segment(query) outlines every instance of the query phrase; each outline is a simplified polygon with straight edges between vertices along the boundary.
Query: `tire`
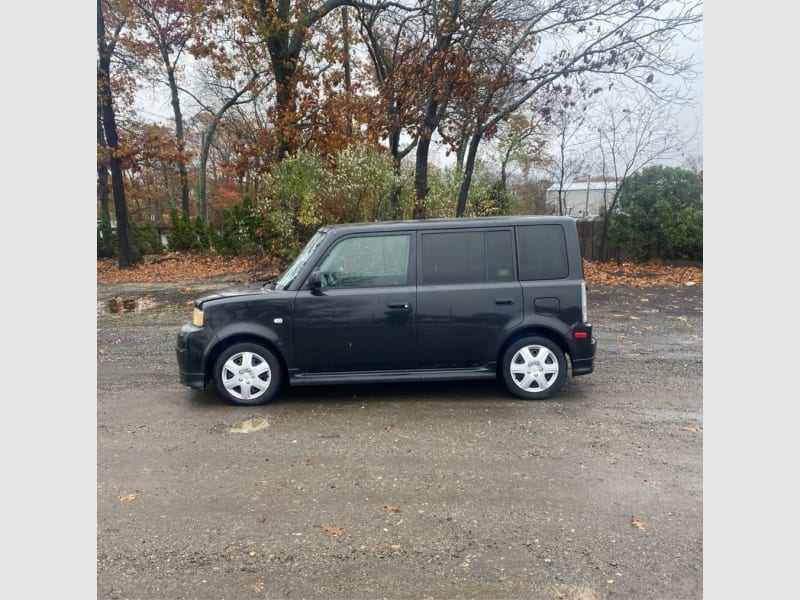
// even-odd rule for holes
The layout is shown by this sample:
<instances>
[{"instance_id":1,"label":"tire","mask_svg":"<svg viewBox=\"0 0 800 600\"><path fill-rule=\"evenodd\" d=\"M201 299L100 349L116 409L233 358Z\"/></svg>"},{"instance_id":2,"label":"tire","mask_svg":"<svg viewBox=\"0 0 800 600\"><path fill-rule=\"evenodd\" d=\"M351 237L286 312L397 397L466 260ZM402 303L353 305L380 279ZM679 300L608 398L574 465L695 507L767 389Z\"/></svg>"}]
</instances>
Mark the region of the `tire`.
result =
<instances>
[{"instance_id":1,"label":"tire","mask_svg":"<svg viewBox=\"0 0 800 600\"><path fill-rule=\"evenodd\" d=\"M567 376L567 360L562 350L552 341L544 337L532 336L518 340L509 347L503 355L502 364L503 380L509 392L517 397L529 400L545 399L556 395L562 386Z\"/></svg>"},{"instance_id":2,"label":"tire","mask_svg":"<svg viewBox=\"0 0 800 600\"><path fill-rule=\"evenodd\" d=\"M260 345L252 343L242 343L231 346L218 357L214 367L214 378L217 389L224 400L231 404L243 406L253 406L266 404L275 398L281 386L283 376L279 361L271 351Z\"/></svg>"}]
</instances>

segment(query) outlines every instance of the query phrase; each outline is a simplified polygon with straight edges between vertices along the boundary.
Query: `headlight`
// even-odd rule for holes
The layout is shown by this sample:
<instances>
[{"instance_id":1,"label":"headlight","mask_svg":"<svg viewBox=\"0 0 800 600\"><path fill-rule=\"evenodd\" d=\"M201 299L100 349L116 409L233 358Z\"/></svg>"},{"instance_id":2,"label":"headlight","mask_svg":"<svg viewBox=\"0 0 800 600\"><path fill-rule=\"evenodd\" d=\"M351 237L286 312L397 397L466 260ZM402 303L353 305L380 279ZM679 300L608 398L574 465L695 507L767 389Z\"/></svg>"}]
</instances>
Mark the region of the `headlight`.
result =
<instances>
[{"instance_id":1,"label":"headlight","mask_svg":"<svg viewBox=\"0 0 800 600\"><path fill-rule=\"evenodd\" d=\"M203 310L195 307L193 311L192 320L193 325L197 327L203 327L204 315Z\"/></svg>"}]
</instances>

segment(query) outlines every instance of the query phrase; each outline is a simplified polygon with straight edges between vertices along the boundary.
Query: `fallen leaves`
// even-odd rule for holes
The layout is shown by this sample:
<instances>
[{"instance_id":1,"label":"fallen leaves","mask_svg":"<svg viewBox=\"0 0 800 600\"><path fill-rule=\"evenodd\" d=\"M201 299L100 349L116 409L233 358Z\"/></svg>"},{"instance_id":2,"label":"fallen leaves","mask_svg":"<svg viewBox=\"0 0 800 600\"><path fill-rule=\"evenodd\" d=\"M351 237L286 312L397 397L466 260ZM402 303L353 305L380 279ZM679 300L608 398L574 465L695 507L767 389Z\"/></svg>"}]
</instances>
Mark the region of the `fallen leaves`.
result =
<instances>
[{"instance_id":1,"label":"fallen leaves","mask_svg":"<svg viewBox=\"0 0 800 600\"><path fill-rule=\"evenodd\" d=\"M400 510L400 506L396 505L384 504L382 508L386 513L397 513L401 512Z\"/></svg>"},{"instance_id":2,"label":"fallen leaves","mask_svg":"<svg viewBox=\"0 0 800 600\"><path fill-rule=\"evenodd\" d=\"M686 286L703 285L703 267L674 267L651 262L641 264L637 263L624 262L619 264L613 261L604 263L584 260L584 271L587 284L593 283L612 286L621 285L643 288L654 286L668 286L673 285Z\"/></svg>"},{"instance_id":3,"label":"fallen leaves","mask_svg":"<svg viewBox=\"0 0 800 600\"><path fill-rule=\"evenodd\" d=\"M635 516L631 516L631 525L639 529L640 531L644 532L648 531L646 526L639 518L634 515Z\"/></svg>"},{"instance_id":4,"label":"fallen leaves","mask_svg":"<svg viewBox=\"0 0 800 600\"><path fill-rule=\"evenodd\" d=\"M190 281L217 276L253 273L263 279L277 275L278 271L273 261L263 257L229 257L178 252L171 252L149 257L144 262L127 269L120 269L116 259L97 260L97 284L132 283L178 281Z\"/></svg>"},{"instance_id":5,"label":"fallen leaves","mask_svg":"<svg viewBox=\"0 0 800 600\"><path fill-rule=\"evenodd\" d=\"M191 281L210 277L242 274L243 279L264 279L280 275L276 261L263 257L228 257L180 252L169 252L162 255L147 257L145 261L128 269L120 269L115 259L97 260L97 284ZM626 262L599 262L583 260L586 284L610 285L624 285L642 288L653 286L694 286L703 284L703 267L674 267L651 262L642 264ZM181 291L191 291L185 285Z\"/></svg>"},{"instance_id":6,"label":"fallen leaves","mask_svg":"<svg viewBox=\"0 0 800 600\"><path fill-rule=\"evenodd\" d=\"M702 430L702 425L696 423L692 423L684 427L683 429L695 432L698 432Z\"/></svg>"},{"instance_id":7,"label":"fallen leaves","mask_svg":"<svg viewBox=\"0 0 800 600\"><path fill-rule=\"evenodd\" d=\"M135 500L137 496L135 493L129 493L125 494L122 494L117 496L117 498L120 502L124 502L131 501Z\"/></svg>"},{"instance_id":8,"label":"fallen leaves","mask_svg":"<svg viewBox=\"0 0 800 600\"><path fill-rule=\"evenodd\" d=\"M336 525L331 524L327 524L322 527L322 531L327 534L332 536L336 536L336 537L344 535L344 529Z\"/></svg>"}]
</instances>

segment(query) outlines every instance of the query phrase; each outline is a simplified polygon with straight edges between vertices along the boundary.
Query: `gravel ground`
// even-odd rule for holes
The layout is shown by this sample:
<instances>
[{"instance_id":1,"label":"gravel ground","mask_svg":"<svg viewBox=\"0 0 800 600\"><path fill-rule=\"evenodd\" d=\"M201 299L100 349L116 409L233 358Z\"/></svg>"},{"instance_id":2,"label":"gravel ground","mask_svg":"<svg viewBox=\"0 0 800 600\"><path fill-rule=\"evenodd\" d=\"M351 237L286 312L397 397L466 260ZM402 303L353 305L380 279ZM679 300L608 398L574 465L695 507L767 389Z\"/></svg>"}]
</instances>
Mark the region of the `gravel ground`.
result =
<instances>
[{"instance_id":1,"label":"gravel ground","mask_svg":"<svg viewBox=\"0 0 800 600\"><path fill-rule=\"evenodd\" d=\"M178 384L174 353L174 335L189 315L192 297L230 282L221 278L197 282L98 286L97 379L98 468L97 477L97 597L154 599L293 598L463 598L687 600L703 598L703 286L671 286L646 288L590 286L589 308L599 346L595 373L568 381L557 398L540 402L517 401L496 382L318 387L289 390L275 403L259 408L238 408L219 403L212 390L193 391Z\"/></svg>"}]
</instances>

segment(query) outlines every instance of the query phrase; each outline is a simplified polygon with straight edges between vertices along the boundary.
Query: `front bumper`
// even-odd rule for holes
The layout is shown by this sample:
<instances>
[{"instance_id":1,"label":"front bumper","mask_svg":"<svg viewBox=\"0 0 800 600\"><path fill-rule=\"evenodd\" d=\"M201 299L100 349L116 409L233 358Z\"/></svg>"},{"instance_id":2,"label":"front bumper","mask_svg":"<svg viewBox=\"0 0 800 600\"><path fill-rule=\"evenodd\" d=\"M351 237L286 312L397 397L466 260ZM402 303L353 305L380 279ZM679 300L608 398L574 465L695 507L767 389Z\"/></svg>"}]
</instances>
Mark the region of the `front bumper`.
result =
<instances>
[{"instance_id":1,"label":"front bumper","mask_svg":"<svg viewBox=\"0 0 800 600\"><path fill-rule=\"evenodd\" d=\"M185 324L177 335L176 344L176 358L179 374L179 379L182 384L195 389L204 389L208 382L204 361L204 354L207 343L208 332L191 324Z\"/></svg>"}]
</instances>

